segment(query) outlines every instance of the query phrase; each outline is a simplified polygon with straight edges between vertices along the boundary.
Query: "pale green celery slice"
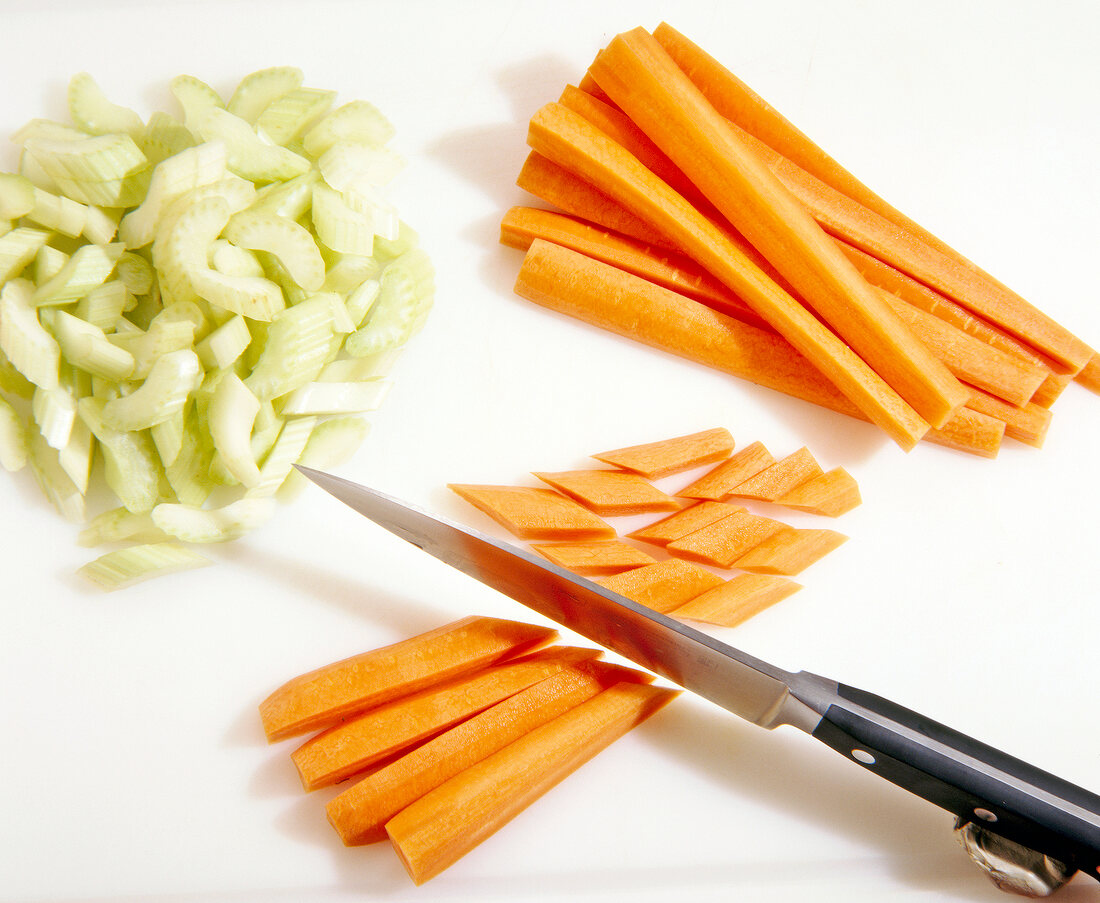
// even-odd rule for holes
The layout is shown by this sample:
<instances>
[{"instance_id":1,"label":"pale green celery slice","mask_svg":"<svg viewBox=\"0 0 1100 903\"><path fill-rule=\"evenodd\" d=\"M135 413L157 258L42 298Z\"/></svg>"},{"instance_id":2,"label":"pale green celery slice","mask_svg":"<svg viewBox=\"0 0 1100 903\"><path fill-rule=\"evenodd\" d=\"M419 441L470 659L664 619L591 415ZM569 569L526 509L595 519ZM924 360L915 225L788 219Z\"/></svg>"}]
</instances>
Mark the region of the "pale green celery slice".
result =
<instances>
[{"instance_id":1,"label":"pale green celery slice","mask_svg":"<svg viewBox=\"0 0 1100 903\"><path fill-rule=\"evenodd\" d=\"M434 291L434 275L427 254L415 247L389 265L382 274L380 294L365 325L347 337L344 348L351 356L364 356L402 345L421 327L433 303Z\"/></svg>"},{"instance_id":2,"label":"pale green celery slice","mask_svg":"<svg viewBox=\"0 0 1100 903\"><path fill-rule=\"evenodd\" d=\"M152 517L155 524L166 533L188 543L214 543L231 541L255 529L270 519L274 511L273 500L258 498L242 498L222 507L206 509L193 507L175 503L163 503L153 508Z\"/></svg>"},{"instance_id":3,"label":"pale green celery slice","mask_svg":"<svg viewBox=\"0 0 1100 903\"><path fill-rule=\"evenodd\" d=\"M104 474L107 484L125 507L132 512L151 511L159 499L163 469L148 432L118 430L108 425L103 416L104 400L93 396L81 398L78 404L78 413L98 441L104 462Z\"/></svg>"},{"instance_id":4,"label":"pale green celery slice","mask_svg":"<svg viewBox=\"0 0 1100 903\"><path fill-rule=\"evenodd\" d=\"M0 349L0 391L29 401L33 396L36 386L27 379L8 359L2 349Z\"/></svg>"},{"instance_id":5,"label":"pale green celery slice","mask_svg":"<svg viewBox=\"0 0 1100 903\"><path fill-rule=\"evenodd\" d=\"M272 213L288 219L297 221L309 211L312 201L312 189L320 180L320 174L315 168L289 180L268 184L259 189L250 209L259 212Z\"/></svg>"},{"instance_id":6,"label":"pale green celery slice","mask_svg":"<svg viewBox=\"0 0 1100 903\"><path fill-rule=\"evenodd\" d=\"M288 66L276 66L255 71L243 77L236 87L227 104L228 111L250 123L254 123L261 113L273 102L285 94L300 87L304 79L304 73L296 67Z\"/></svg>"},{"instance_id":7,"label":"pale green celery slice","mask_svg":"<svg viewBox=\"0 0 1100 903\"><path fill-rule=\"evenodd\" d=\"M15 220L30 213L35 208L35 185L24 176L13 173L0 173L0 219Z\"/></svg>"},{"instance_id":8,"label":"pale green celery slice","mask_svg":"<svg viewBox=\"0 0 1100 903\"><path fill-rule=\"evenodd\" d=\"M163 354L157 359L141 385L129 394L106 402L103 411L103 419L107 425L122 431L137 431L146 429L171 418L180 412L201 381L202 369L196 354L189 348Z\"/></svg>"},{"instance_id":9,"label":"pale green celery slice","mask_svg":"<svg viewBox=\"0 0 1100 903\"><path fill-rule=\"evenodd\" d=\"M199 144L199 139L188 129L168 113L160 111L153 113L148 120L141 135L134 138L151 165L155 165L187 148Z\"/></svg>"},{"instance_id":10,"label":"pale green celery slice","mask_svg":"<svg viewBox=\"0 0 1100 903\"><path fill-rule=\"evenodd\" d=\"M156 277L154 267L145 257L131 251L124 251L116 264L115 275L124 285L126 290L134 295L143 295L149 292Z\"/></svg>"},{"instance_id":11,"label":"pale green celery slice","mask_svg":"<svg viewBox=\"0 0 1100 903\"><path fill-rule=\"evenodd\" d=\"M279 397L314 379L327 361L334 336L332 304L327 296L315 296L282 312L271 322L263 349L252 371L244 382L261 401Z\"/></svg>"},{"instance_id":12,"label":"pale green celery slice","mask_svg":"<svg viewBox=\"0 0 1100 903\"><path fill-rule=\"evenodd\" d=\"M46 244L50 237L50 232L43 230L23 226L17 227L0 237L0 284L20 275L26 266L32 262L39 249Z\"/></svg>"},{"instance_id":13,"label":"pale green celery slice","mask_svg":"<svg viewBox=\"0 0 1100 903\"><path fill-rule=\"evenodd\" d=\"M352 332L358 327L353 320L343 298L335 292L319 292L314 294L312 298L327 298L330 305L332 316L332 327L335 333L342 336Z\"/></svg>"},{"instance_id":14,"label":"pale green celery slice","mask_svg":"<svg viewBox=\"0 0 1100 903\"><path fill-rule=\"evenodd\" d=\"M78 418L73 424L69 439L64 448L58 450L58 458L60 466L72 480L78 491L83 495L87 495L90 479L95 443L94 438L86 424Z\"/></svg>"},{"instance_id":15,"label":"pale green celery slice","mask_svg":"<svg viewBox=\"0 0 1100 903\"><path fill-rule=\"evenodd\" d=\"M150 512L133 513L121 506L103 512L93 518L78 535L78 543L83 546L91 547L126 541L144 543L165 541L169 537L153 523Z\"/></svg>"},{"instance_id":16,"label":"pale green celery slice","mask_svg":"<svg viewBox=\"0 0 1100 903\"><path fill-rule=\"evenodd\" d=\"M252 319L270 321L285 308L285 299L278 285L263 277L232 277L208 268L203 268L189 272L190 283L197 294L211 304Z\"/></svg>"},{"instance_id":17,"label":"pale green celery slice","mask_svg":"<svg viewBox=\"0 0 1100 903\"><path fill-rule=\"evenodd\" d=\"M163 542L137 545L109 552L77 569L80 574L104 590L111 591L125 588L148 579L212 564L209 559L190 548L171 542Z\"/></svg>"},{"instance_id":18,"label":"pale green celery slice","mask_svg":"<svg viewBox=\"0 0 1100 903\"><path fill-rule=\"evenodd\" d=\"M123 133L63 139L36 137L24 141L24 148L38 160L49 175L60 184L62 179L83 183L107 182L123 179L148 168L148 160L131 137Z\"/></svg>"},{"instance_id":19,"label":"pale green celery slice","mask_svg":"<svg viewBox=\"0 0 1100 903\"><path fill-rule=\"evenodd\" d=\"M361 183L344 190L341 195L348 207L370 219L374 233L379 239L391 241L399 237L400 220L395 207L383 197L376 187L365 183Z\"/></svg>"},{"instance_id":20,"label":"pale green celery slice","mask_svg":"<svg viewBox=\"0 0 1100 903\"><path fill-rule=\"evenodd\" d=\"M335 252L370 257L373 252L375 230L372 216L352 208L341 193L324 184L318 184L313 187L311 217L314 230L322 243Z\"/></svg>"},{"instance_id":21,"label":"pale green celery slice","mask_svg":"<svg viewBox=\"0 0 1100 903\"><path fill-rule=\"evenodd\" d=\"M377 410L384 400L391 387L391 381L384 378L361 382L312 382L297 389L288 396L281 410L284 416L353 414Z\"/></svg>"},{"instance_id":22,"label":"pale green celery slice","mask_svg":"<svg viewBox=\"0 0 1100 903\"><path fill-rule=\"evenodd\" d=\"M170 81L170 90L180 107L183 114L184 126L195 135L199 135L199 125L211 109L224 109L225 104L218 93L210 86L198 78L188 75L179 75Z\"/></svg>"},{"instance_id":23,"label":"pale green celery slice","mask_svg":"<svg viewBox=\"0 0 1100 903\"><path fill-rule=\"evenodd\" d=\"M318 470L331 470L348 460L362 444L370 428L370 424L360 416L346 416L323 420L313 430L302 454L296 463ZM300 473L292 470L278 492L281 498L288 499L300 492L310 482Z\"/></svg>"},{"instance_id":24,"label":"pale green celery slice","mask_svg":"<svg viewBox=\"0 0 1100 903\"><path fill-rule=\"evenodd\" d=\"M30 430L28 450L28 461L43 494L66 519L74 523L82 523L85 519L85 498L72 479L61 466L58 451L48 445L44 437L36 431Z\"/></svg>"},{"instance_id":25,"label":"pale green celery slice","mask_svg":"<svg viewBox=\"0 0 1100 903\"><path fill-rule=\"evenodd\" d=\"M260 480L260 472L251 451L250 437L253 424L260 409L261 401L235 373L229 372L218 383L211 398L207 412L208 427L215 449L229 473L245 487L255 486Z\"/></svg>"},{"instance_id":26,"label":"pale green celery slice","mask_svg":"<svg viewBox=\"0 0 1100 903\"><path fill-rule=\"evenodd\" d=\"M283 295L286 307L293 306L307 299L311 293L302 288L292 277L290 273L277 256L267 251L260 250L254 252L257 258L263 267L265 276L279 287Z\"/></svg>"},{"instance_id":27,"label":"pale green celery slice","mask_svg":"<svg viewBox=\"0 0 1100 903\"><path fill-rule=\"evenodd\" d=\"M69 255L60 249L44 244L36 253L33 265L33 280L36 285L41 285L58 274L63 268L69 259Z\"/></svg>"},{"instance_id":28,"label":"pale green celery slice","mask_svg":"<svg viewBox=\"0 0 1100 903\"><path fill-rule=\"evenodd\" d=\"M190 300L198 295L190 279L191 272L207 268L209 249L224 228L231 215L229 205L220 197L208 197L190 203L181 211L172 224L162 246L154 246L153 259L160 278L161 289L165 296L177 300Z\"/></svg>"},{"instance_id":29,"label":"pale green celery slice","mask_svg":"<svg viewBox=\"0 0 1100 903\"><path fill-rule=\"evenodd\" d=\"M146 194L152 168L147 166L122 178L98 181L59 178L55 179L57 190L61 193L87 204L115 208L130 207L139 203Z\"/></svg>"},{"instance_id":30,"label":"pale green celery slice","mask_svg":"<svg viewBox=\"0 0 1100 903\"><path fill-rule=\"evenodd\" d=\"M309 160L283 147L264 142L246 121L222 109L215 108L206 111L199 126L199 134L207 141L219 140L224 142L227 150L227 169L237 175L255 183L280 181L296 177L309 170L311 165Z\"/></svg>"},{"instance_id":31,"label":"pale green celery slice","mask_svg":"<svg viewBox=\"0 0 1100 903\"><path fill-rule=\"evenodd\" d=\"M113 343L130 351L135 359L134 379L142 379L146 377L155 361L163 354L193 347L198 331L205 328L205 319L198 306L190 302L173 302L159 311L152 319L146 331L126 334L117 333L110 339Z\"/></svg>"},{"instance_id":32,"label":"pale green celery slice","mask_svg":"<svg viewBox=\"0 0 1100 903\"><path fill-rule=\"evenodd\" d=\"M419 235L403 221L399 221L397 237L392 239L376 237L374 252L376 257L382 265L389 263L417 246L419 242Z\"/></svg>"},{"instance_id":33,"label":"pale green celery slice","mask_svg":"<svg viewBox=\"0 0 1100 903\"><path fill-rule=\"evenodd\" d=\"M41 139L56 140L79 140L88 137L86 133L71 125L44 118L33 118L26 123L11 136L11 140L18 145L25 146L27 142Z\"/></svg>"},{"instance_id":34,"label":"pale green celery slice","mask_svg":"<svg viewBox=\"0 0 1100 903\"><path fill-rule=\"evenodd\" d=\"M104 331L114 331L119 327L123 312L133 299L122 282L118 280L110 280L93 289L77 302L74 311L76 317Z\"/></svg>"},{"instance_id":35,"label":"pale green celery slice","mask_svg":"<svg viewBox=\"0 0 1100 903\"><path fill-rule=\"evenodd\" d=\"M121 210L116 209L110 210L94 205L88 205L86 209L83 236L94 244L105 245L113 241L117 232Z\"/></svg>"},{"instance_id":36,"label":"pale green celery slice","mask_svg":"<svg viewBox=\"0 0 1100 903\"><path fill-rule=\"evenodd\" d=\"M347 296L345 307L354 329L358 329L362 324L379 296L381 288L381 281L374 279L367 279Z\"/></svg>"},{"instance_id":37,"label":"pale green celery slice","mask_svg":"<svg viewBox=\"0 0 1100 903\"><path fill-rule=\"evenodd\" d=\"M286 420L276 411L272 401L262 402L253 426L250 438L250 446L252 457L258 464L268 455L280 435Z\"/></svg>"},{"instance_id":38,"label":"pale green celery slice","mask_svg":"<svg viewBox=\"0 0 1100 903\"><path fill-rule=\"evenodd\" d=\"M64 266L53 278L37 287L32 296L32 303L37 306L68 304L81 298L94 288L104 283L113 271L116 263L123 250L121 242L107 245L83 244L74 252Z\"/></svg>"},{"instance_id":39,"label":"pale green celery slice","mask_svg":"<svg viewBox=\"0 0 1100 903\"><path fill-rule=\"evenodd\" d=\"M147 194L139 206L124 217L119 225L119 236L129 249L140 248L152 242L160 219L165 209L188 192L203 185L208 185L223 179L227 173L227 151L223 142L211 141L185 149L157 164L153 170Z\"/></svg>"},{"instance_id":40,"label":"pale green celery slice","mask_svg":"<svg viewBox=\"0 0 1100 903\"><path fill-rule=\"evenodd\" d=\"M44 389L49 390L57 387L59 383L60 350L56 341L40 323L35 309L30 302L31 286L26 280L16 279L7 282L0 291L0 349L11 363L27 380Z\"/></svg>"},{"instance_id":41,"label":"pale green celery slice","mask_svg":"<svg viewBox=\"0 0 1100 903\"><path fill-rule=\"evenodd\" d=\"M322 154L316 163L325 181L330 187L342 192L361 189L367 186L383 186L388 184L404 166L404 159L389 148L373 146L365 143L343 140L336 143Z\"/></svg>"},{"instance_id":42,"label":"pale green celery slice","mask_svg":"<svg viewBox=\"0 0 1100 903\"><path fill-rule=\"evenodd\" d=\"M10 472L18 471L26 465L28 456L28 431L22 419L10 402L0 396L0 466Z\"/></svg>"},{"instance_id":43,"label":"pale green celery slice","mask_svg":"<svg viewBox=\"0 0 1100 903\"><path fill-rule=\"evenodd\" d=\"M27 218L37 224L70 237L81 236L87 221L88 206L68 198L51 193L36 187L34 191L34 207L26 214Z\"/></svg>"},{"instance_id":44,"label":"pale green celery slice","mask_svg":"<svg viewBox=\"0 0 1100 903\"><path fill-rule=\"evenodd\" d=\"M256 187L252 182L229 173L226 177L215 182L199 186L189 191L169 205L162 213L149 254L154 264L163 256L165 245L172 234L176 222L182 214L194 205L214 199L220 199L228 206L230 215L249 206L256 196Z\"/></svg>"},{"instance_id":45,"label":"pale green celery slice","mask_svg":"<svg viewBox=\"0 0 1100 903\"><path fill-rule=\"evenodd\" d=\"M86 132L97 135L120 132L136 137L144 130L144 124L140 116L133 110L113 103L104 94L91 75L85 72L73 76L68 87L68 101L69 111L74 123Z\"/></svg>"},{"instance_id":46,"label":"pale green celery slice","mask_svg":"<svg viewBox=\"0 0 1100 903\"><path fill-rule=\"evenodd\" d=\"M285 481L293 466L301 456L318 421L316 417L306 416L292 418L284 423L261 468L261 481L245 493L248 498L272 496Z\"/></svg>"},{"instance_id":47,"label":"pale green celery slice","mask_svg":"<svg viewBox=\"0 0 1100 903\"><path fill-rule=\"evenodd\" d=\"M50 447L59 450L68 444L76 417L76 400L66 387L60 385L47 391L39 387L32 398L32 416L42 437Z\"/></svg>"},{"instance_id":48,"label":"pale green celery slice","mask_svg":"<svg viewBox=\"0 0 1100 903\"><path fill-rule=\"evenodd\" d=\"M224 275L235 277L264 277L264 268L255 254L248 250L241 248L224 238L219 238L212 244L209 257L212 268Z\"/></svg>"},{"instance_id":49,"label":"pale green celery slice","mask_svg":"<svg viewBox=\"0 0 1100 903\"><path fill-rule=\"evenodd\" d=\"M171 465L180 453L182 447L186 409L186 403L178 409L169 417L153 425L150 429L150 433L158 454L163 465L167 467Z\"/></svg>"},{"instance_id":50,"label":"pale green celery slice","mask_svg":"<svg viewBox=\"0 0 1100 903\"><path fill-rule=\"evenodd\" d=\"M303 145L307 153L316 159L338 141L343 140L357 141L379 146L386 144L395 135L395 129L385 116L371 103L361 100L353 100L331 111L306 133L303 140Z\"/></svg>"},{"instance_id":51,"label":"pale green celery slice","mask_svg":"<svg viewBox=\"0 0 1100 903\"><path fill-rule=\"evenodd\" d=\"M11 231L13 227L12 220L0 219L0 237L1 237Z\"/></svg>"},{"instance_id":52,"label":"pale green celery slice","mask_svg":"<svg viewBox=\"0 0 1100 903\"><path fill-rule=\"evenodd\" d=\"M297 285L308 291L317 291L324 284L325 266L315 240L308 230L295 222L272 213L245 210L231 216L223 234L233 245L254 251L266 251L277 257Z\"/></svg>"},{"instance_id":53,"label":"pale green celery slice","mask_svg":"<svg viewBox=\"0 0 1100 903\"><path fill-rule=\"evenodd\" d=\"M347 296L369 279L375 279L381 272L382 266L374 257L348 254L337 254L330 252L330 259L327 265L325 282L321 289L325 291L334 291Z\"/></svg>"},{"instance_id":54,"label":"pale green celery slice","mask_svg":"<svg viewBox=\"0 0 1100 903\"><path fill-rule=\"evenodd\" d=\"M395 348L364 357L344 358L333 361L325 366L317 378L316 382L355 382L388 376L392 369L393 365L400 356L402 348Z\"/></svg>"},{"instance_id":55,"label":"pale green celery slice","mask_svg":"<svg viewBox=\"0 0 1100 903\"><path fill-rule=\"evenodd\" d=\"M256 132L265 136L277 145L286 146L300 137L330 110L336 95L336 91L303 87L299 87L284 93L269 104L255 120Z\"/></svg>"},{"instance_id":56,"label":"pale green celery slice","mask_svg":"<svg viewBox=\"0 0 1100 903\"><path fill-rule=\"evenodd\" d=\"M170 464L165 466L166 479L179 502L195 506L203 506L213 489L209 474L213 451L212 445L203 432L197 414L193 412L185 417L180 450Z\"/></svg>"},{"instance_id":57,"label":"pale green celery slice","mask_svg":"<svg viewBox=\"0 0 1100 903\"><path fill-rule=\"evenodd\" d=\"M103 330L93 323L58 309L55 316L52 330L63 356L69 363L94 376L117 381L127 379L134 373L135 363L132 353L110 342Z\"/></svg>"},{"instance_id":58,"label":"pale green celery slice","mask_svg":"<svg viewBox=\"0 0 1100 903\"><path fill-rule=\"evenodd\" d=\"M196 351L205 369L210 370L218 370L226 368L235 362L248 346L252 338L246 321L241 315L237 314L212 331L196 345Z\"/></svg>"}]
</instances>

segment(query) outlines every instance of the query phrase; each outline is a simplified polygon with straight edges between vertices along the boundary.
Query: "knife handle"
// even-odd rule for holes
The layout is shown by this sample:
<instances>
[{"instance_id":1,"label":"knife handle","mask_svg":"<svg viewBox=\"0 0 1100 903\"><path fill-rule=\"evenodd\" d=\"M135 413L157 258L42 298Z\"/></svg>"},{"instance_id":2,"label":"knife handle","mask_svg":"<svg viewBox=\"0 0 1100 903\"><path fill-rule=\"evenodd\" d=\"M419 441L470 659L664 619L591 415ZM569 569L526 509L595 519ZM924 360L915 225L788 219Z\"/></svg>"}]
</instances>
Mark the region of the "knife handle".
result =
<instances>
[{"instance_id":1,"label":"knife handle","mask_svg":"<svg viewBox=\"0 0 1100 903\"><path fill-rule=\"evenodd\" d=\"M1100 797L1092 793L883 698L842 685L812 735L841 754L891 782L953 813L961 824L973 822L990 832L1050 857L1100 881Z\"/></svg>"}]
</instances>

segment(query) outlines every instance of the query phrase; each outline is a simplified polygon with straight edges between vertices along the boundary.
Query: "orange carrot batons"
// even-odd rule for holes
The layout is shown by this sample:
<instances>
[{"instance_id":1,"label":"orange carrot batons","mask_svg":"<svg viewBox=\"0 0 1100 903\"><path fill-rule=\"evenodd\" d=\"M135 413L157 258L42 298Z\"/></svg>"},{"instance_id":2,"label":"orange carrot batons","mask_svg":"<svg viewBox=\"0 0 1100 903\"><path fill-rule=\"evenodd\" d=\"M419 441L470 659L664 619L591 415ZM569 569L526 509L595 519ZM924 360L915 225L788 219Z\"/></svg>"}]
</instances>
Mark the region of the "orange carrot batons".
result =
<instances>
[{"instance_id":1,"label":"orange carrot batons","mask_svg":"<svg viewBox=\"0 0 1100 903\"><path fill-rule=\"evenodd\" d=\"M665 493L637 474L624 471L595 469L557 472L538 472L533 475L601 516L619 516L660 511L677 511L682 505L681 501Z\"/></svg>"},{"instance_id":2,"label":"orange carrot batons","mask_svg":"<svg viewBox=\"0 0 1100 903\"><path fill-rule=\"evenodd\" d=\"M670 158L682 169L740 233L759 250L809 305L929 423L941 427L966 400L967 392L867 284L794 196L738 136L727 120L716 111L652 36L640 28L615 37L589 69L598 83Z\"/></svg>"},{"instance_id":3,"label":"orange carrot batons","mask_svg":"<svg viewBox=\"0 0 1100 903\"><path fill-rule=\"evenodd\" d=\"M699 621L723 627L734 627L801 589L801 585L781 576L756 574L742 574L706 592L669 613L672 617Z\"/></svg>"},{"instance_id":4,"label":"orange carrot batons","mask_svg":"<svg viewBox=\"0 0 1100 903\"><path fill-rule=\"evenodd\" d=\"M614 528L575 501L547 488L469 484L450 484L448 488L518 537L523 539L572 540L614 539L616 534Z\"/></svg>"},{"instance_id":5,"label":"orange carrot batons","mask_svg":"<svg viewBox=\"0 0 1100 903\"><path fill-rule=\"evenodd\" d=\"M678 558L669 558L653 564L634 569L596 581L608 589L659 612L667 612L689 601L702 593L723 583L723 579L700 565Z\"/></svg>"},{"instance_id":6,"label":"orange carrot batons","mask_svg":"<svg viewBox=\"0 0 1100 903\"><path fill-rule=\"evenodd\" d=\"M838 467L798 485L775 500L781 506L830 517L836 517L853 509L861 504L861 495L856 481L844 468Z\"/></svg>"},{"instance_id":7,"label":"orange carrot batons","mask_svg":"<svg viewBox=\"0 0 1100 903\"><path fill-rule=\"evenodd\" d=\"M348 658L301 675L285 683L260 704L260 715L268 740L273 741L324 728L372 707L551 642L558 635L554 629L493 618L475 616L463 619L396 644Z\"/></svg>"},{"instance_id":8,"label":"orange carrot batons","mask_svg":"<svg viewBox=\"0 0 1100 903\"><path fill-rule=\"evenodd\" d=\"M728 458L735 444L730 432L722 427L696 433L595 454L591 456L617 467L637 473L649 479L657 479Z\"/></svg>"},{"instance_id":9,"label":"orange carrot batons","mask_svg":"<svg viewBox=\"0 0 1100 903\"><path fill-rule=\"evenodd\" d=\"M605 575L614 574L652 563L656 560L640 549L618 540L603 540L583 542L548 543L532 543L531 549L558 566L582 575Z\"/></svg>"}]
</instances>

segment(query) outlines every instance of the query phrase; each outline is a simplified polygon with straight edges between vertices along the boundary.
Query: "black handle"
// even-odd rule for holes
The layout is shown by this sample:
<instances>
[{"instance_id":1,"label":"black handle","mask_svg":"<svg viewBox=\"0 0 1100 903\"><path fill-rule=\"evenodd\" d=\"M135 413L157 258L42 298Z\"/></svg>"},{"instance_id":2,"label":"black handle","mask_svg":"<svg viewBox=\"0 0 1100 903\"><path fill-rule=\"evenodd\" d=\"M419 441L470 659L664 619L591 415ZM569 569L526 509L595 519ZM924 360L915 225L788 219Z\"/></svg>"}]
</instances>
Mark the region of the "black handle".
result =
<instances>
[{"instance_id":1,"label":"black handle","mask_svg":"<svg viewBox=\"0 0 1100 903\"><path fill-rule=\"evenodd\" d=\"M971 822L1100 880L1100 796L1090 792L871 693L840 685L837 691L841 701L830 705L812 736L884 778L956 815L961 822Z\"/></svg>"}]
</instances>

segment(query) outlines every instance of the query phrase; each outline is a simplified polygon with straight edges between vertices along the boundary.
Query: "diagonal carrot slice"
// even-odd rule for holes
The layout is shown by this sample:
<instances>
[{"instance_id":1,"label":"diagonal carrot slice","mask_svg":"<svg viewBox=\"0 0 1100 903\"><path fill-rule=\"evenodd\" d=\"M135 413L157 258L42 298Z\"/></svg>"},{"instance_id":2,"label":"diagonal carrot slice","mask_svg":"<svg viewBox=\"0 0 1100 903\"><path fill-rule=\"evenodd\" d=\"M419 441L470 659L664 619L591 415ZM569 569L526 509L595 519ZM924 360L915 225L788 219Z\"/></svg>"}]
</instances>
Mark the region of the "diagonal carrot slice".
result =
<instances>
[{"instance_id":1,"label":"diagonal carrot slice","mask_svg":"<svg viewBox=\"0 0 1100 903\"><path fill-rule=\"evenodd\" d=\"M577 470L558 472L537 472L532 474L600 516L618 516L680 509L681 502L665 493L636 474L615 470Z\"/></svg>"},{"instance_id":2,"label":"diagonal carrot slice","mask_svg":"<svg viewBox=\"0 0 1100 903\"><path fill-rule=\"evenodd\" d=\"M830 517L836 517L853 509L862 502L858 486L855 480L844 468L838 467L811 479L797 486L776 500L778 505Z\"/></svg>"},{"instance_id":3,"label":"diagonal carrot slice","mask_svg":"<svg viewBox=\"0 0 1100 903\"><path fill-rule=\"evenodd\" d=\"M776 460L761 442L757 441L741 450L676 494L682 497L710 500L724 499L737 486L774 464Z\"/></svg>"},{"instance_id":4,"label":"diagonal carrot slice","mask_svg":"<svg viewBox=\"0 0 1100 903\"><path fill-rule=\"evenodd\" d=\"M787 456L734 488L731 492L733 497L773 501L800 484L821 474L822 469L808 448L804 447Z\"/></svg>"},{"instance_id":5,"label":"diagonal carrot slice","mask_svg":"<svg viewBox=\"0 0 1100 903\"><path fill-rule=\"evenodd\" d=\"M818 529L805 529L787 528L768 538L734 562L736 568L755 573L793 576L798 574L846 541L847 537L834 531Z\"/></svg>"},{"instance_id":6,"label":"diagonal carrot slice","mask_svg":"<svg viewBox=\"0 0 1100 903\"><path fill-rule=\"evenodd\" d=\"M731 516L745 510L739 506L713 501L706 501L692 505L629 534L630 538L662 546L705 527L717 520Z\"/></svg>"},{"instance_id":7,"label":"diagonal carrot slice","mask_svg":"<svg viewBox=\"0 0 1100 903\"><path fill-rule=\"evenodd\" d=\"M543 543L532 544L532 549L556 565L582 575L610 575L652 563L656 560L644 551L619 540L604 541L587 541L549 544Z\"/></svg>"},{"instance_id":8,"label":"diagonal carrot slice","mask_svg":"<svg viewBox=\"0 0 1100 903\"><path fill-rule=\"evenodd\" d=\"M619 468L639 474L649 479L657 479L728 458L734 448L734 440L729 431L723 428L717 428L668 439L594 454L592 457Z\"/></svg>"},{"instance_id":9,"label":"diagonal carrot slice","mask_svg":"<svg viewBox=\"0 0 1100 903\"><path fill-rule=\"evenodd\" d=\"M553 490L539 487L521 487L465 484L449 484L450 489L518 537L526 539L563 540L612 539L616 536L614 529L583 506Z\"/></svg>"},{"instance_id":10,"label":"diagonal carrot slice","mask_svg":"<svg viewBox=\"0 0 1100 903\"><path fill-rule=\"evenodd\" d=\"M664 613L669 611L723 582L722 578L697 564L677 558L671 558L596 581L605 587L640 604Z\"/></svg>"},{"instance_id":11,"label":"diagonal carrot slice","mask_svg":"<svg viewBox=\"0 0 1100 903\"><path fill-rule=\"evenodd\" d=\"M801 589L801 585L780 576L746 573L738 576L706 592L669 613L673 617L698 621L722 627L733 627L738 625Z\"/></svg>"},{"instance_id":12,"label":"diagonal carrot slice","mask_svg":"<svg viewBox=\"0 0 1100 903\"><path fill-rule=\"evenodd\" d=\"M666 549L670 554L722 568L729 568L733 562L774 534L788 528L778 521L742 511L732 516L719 520L697 531L667 544Z\"/></svg>"}]
</instances>

